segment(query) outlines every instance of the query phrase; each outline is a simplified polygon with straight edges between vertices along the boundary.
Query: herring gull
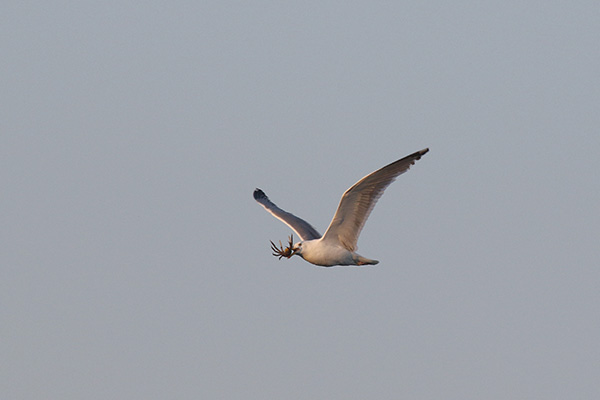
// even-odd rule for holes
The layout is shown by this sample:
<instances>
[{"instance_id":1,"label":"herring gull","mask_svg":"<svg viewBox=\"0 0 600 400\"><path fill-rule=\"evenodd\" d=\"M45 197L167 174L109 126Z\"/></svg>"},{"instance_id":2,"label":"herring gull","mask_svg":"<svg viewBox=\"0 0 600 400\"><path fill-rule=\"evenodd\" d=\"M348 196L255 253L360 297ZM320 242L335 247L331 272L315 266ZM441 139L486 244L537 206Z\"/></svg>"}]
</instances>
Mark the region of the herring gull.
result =
<instances>
[{"instance_id":1,"label":"herring gull","mask_svg":"<svg viewBox=\"0 0 600 400\"><path fill-rule=\"evenodd\" d=\"M338 265L376 265L379 261L366 258L356 253L358 237L366 221L378 200L389 185L400 175L405 172L418 160L430 150L425 148L379 169L358 181L343 194L335 214L325 233L322 237L315 228L301 218L283 210L274 204L261 189L256 188L253 194L255 200L274 216L287 225L300 237L301 241L293 244L293 234L289 239L289 244L285 249L279 241L279 248L271 241L274 256L290 258L294 255L298 255L307 261L315 265L328 267Z\"/></svg>"}]
</instances>

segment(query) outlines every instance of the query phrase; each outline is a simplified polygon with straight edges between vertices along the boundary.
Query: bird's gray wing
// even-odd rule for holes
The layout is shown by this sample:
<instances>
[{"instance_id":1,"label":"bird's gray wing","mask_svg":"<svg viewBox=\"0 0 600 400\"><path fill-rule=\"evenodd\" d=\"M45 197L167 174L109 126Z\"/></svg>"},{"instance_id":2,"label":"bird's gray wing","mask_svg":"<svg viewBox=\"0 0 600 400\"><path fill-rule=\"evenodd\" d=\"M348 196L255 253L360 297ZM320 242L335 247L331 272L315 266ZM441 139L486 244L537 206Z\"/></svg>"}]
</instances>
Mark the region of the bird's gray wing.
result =
<instances>
[{"instance_id":1,"label":"bird's gray wing","mask_svg":"<svg viewBox=\"0 0 600 400\"><path fill-rule=\"evenodd\" d=\"M265 193L260 189L256 188L253 194L255 200L264 207L267 211L290 227L303 241L315 239L318 239L322 236L309 223L294 215L281 209L272 202L269 199Z\"/></svg>"},{"instance_id":2,"label":"bird's gray wing","mask_svg":"<svg viewBox=\"0 0 600 400\"><path fill-rule=\"evenodd\" d=\"M407 171L413 163L428 152L428 147L392 163L364 177L345 192L341 199L334 217L323 237L323 241L333 241L341 244L350 251L355 251L358 238L361 231L374 206L385 190L399 175Z\"/></svg>"}]
</instances>

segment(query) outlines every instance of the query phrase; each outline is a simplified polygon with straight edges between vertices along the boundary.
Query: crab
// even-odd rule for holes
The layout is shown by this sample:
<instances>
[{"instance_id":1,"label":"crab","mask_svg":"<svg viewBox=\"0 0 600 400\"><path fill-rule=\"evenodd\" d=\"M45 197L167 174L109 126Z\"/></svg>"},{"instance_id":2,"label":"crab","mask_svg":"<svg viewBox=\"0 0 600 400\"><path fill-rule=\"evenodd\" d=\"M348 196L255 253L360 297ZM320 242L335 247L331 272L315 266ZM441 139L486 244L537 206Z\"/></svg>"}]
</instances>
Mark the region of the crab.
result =
<instances>
[{"instance_id":1,"label":"crab","mask_svg":"<svg viewBox=\"0 0 600 400\"><path fill-rule=\"evenodd\" d=\"M279 258L280 261L282 257L291 258L293 254L294 256L295 251L291 248L293 248L293 233L289 238L289 243L288 247L285 248L284 249L280 239L279 244L279 249L273 241L270 241L271 245L271 248L273 252L273 256L275 256Z\"/></svg>"}]
</instances>

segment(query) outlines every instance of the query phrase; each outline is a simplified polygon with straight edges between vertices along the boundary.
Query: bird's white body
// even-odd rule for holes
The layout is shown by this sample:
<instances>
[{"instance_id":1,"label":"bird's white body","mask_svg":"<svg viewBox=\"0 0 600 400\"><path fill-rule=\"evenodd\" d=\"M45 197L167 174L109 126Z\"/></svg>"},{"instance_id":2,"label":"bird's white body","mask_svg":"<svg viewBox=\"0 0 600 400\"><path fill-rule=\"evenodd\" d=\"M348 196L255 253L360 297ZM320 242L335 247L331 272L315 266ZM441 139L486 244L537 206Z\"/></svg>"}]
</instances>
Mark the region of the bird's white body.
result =
<instances>
[{"instance_id":1,"label":"bird's white body","mask_svg":"<svg viewBox=\"0 0 600 400\"><path fill-rule=\"evenodd\" d=\"M365 258L356 253L358 237L368 217L384 191L398 176L406 171L430 149L426 148L387 165L361 179L343 194L335 214L324 235L320 234L314 227L304 220L278 207L272 203L263 191L257 188L253 194L256 201L264 207L267 211L290 227L303 240L293 245L291 236L289 246L285 250L281 244L279 249L271 242L274 256L290 258L294 255L299 255L305 260L313 264L321 266L348 265L375 265L378 261Z\"/></svg>"},{"instance_id":2,"label":"bird's white body","mask_svg":"<svg viewBox=\"0 0 600 400\"><path fill-rule=\"evenodd\" d=\"M365 258L354 252L350 251L341 245L329 242L321 238L296 243L293 247L294 254L301 256L305 260L313 264L326 267L338 265L376 265L378 261Z\"/></svg>"}]
</instances>

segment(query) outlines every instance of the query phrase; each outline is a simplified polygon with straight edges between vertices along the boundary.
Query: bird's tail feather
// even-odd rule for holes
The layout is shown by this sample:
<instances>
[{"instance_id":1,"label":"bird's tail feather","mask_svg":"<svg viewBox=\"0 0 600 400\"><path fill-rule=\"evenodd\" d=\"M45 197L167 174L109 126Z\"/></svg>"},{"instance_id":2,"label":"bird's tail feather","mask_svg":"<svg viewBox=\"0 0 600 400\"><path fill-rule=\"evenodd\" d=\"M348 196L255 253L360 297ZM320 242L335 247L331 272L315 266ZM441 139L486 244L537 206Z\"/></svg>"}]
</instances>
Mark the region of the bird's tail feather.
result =
<instances>
[{"instance_id":1,"label":"bird's tail feather","mask_svg":"<svg viewBox=\"0 0 600 400\"><path fill-rule=\"evenodd\" d=\"M379 263L379 261L377 260L368 259L364 257L360 256L358 256L356 262L357 260L357 265L375 265Z\"/></svg>"}]
</instances>

